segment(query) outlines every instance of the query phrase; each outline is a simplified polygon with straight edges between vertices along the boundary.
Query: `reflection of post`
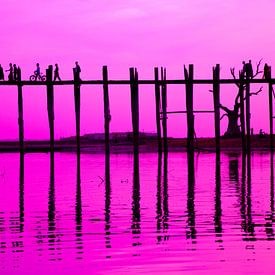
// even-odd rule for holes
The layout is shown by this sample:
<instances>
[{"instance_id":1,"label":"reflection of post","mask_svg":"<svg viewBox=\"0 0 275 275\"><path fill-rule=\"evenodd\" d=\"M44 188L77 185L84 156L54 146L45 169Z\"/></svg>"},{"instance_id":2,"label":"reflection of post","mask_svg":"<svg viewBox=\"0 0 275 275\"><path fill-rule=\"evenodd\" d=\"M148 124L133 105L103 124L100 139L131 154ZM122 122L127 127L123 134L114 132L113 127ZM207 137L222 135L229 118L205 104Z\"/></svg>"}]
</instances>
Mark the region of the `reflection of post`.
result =
<instances>
[{"instance_id":1,"label":"reflection of post","mask_svg":"<svg viewBox=\"0 0 275 275\"><path fill-rule=\"evenodd\" d=\"M239 165L238 154L236 154L232 153L234 154L229 154L229 180L238 183L239 181L239 169L238 171ZM230 158L232 157L233 159Z\"/></svg>"},{"instance_id":2,"label":"reflection of post","mask_svg":"<svg viewBox=\"0 0 275 275\"><path fill-rule=\"evenodd\" d=\"M158 152L160 153L162 150L161 131L160 116L160 86L158 82L159 80L159 72L158 67L156 67L154 68L155 80L155 95L156 113L156 122L157 128L158 146Z\"/></svg>"},{"instance_id":3,"label":"reflection of post","mask_svg":"<svg viewBox=\"0 0 275 275\"><path fill-rule=\"evenodd\" d=\"M162 219L162 191L161 180L161 176L162 168L161 170L162 164L162 155L160 152L158 155L158 165L157 184L157 198L156 211L156 215L157 225L156 223L157 231L157 241L160 242L161 242L162 238L161 232L160 232L162 227L161 223Z\"/></svg>"},{"instance_id":4,"label":"reflection of post","mask_svg":"<svg viewBox=\"0 0 275 275\"><path fill-rule=\"evenodd\" d=\"M217 241L218 242L222 242L222 216L221 197L221 181L220 162L220 155L218 152L216 155L216 173L215 177L216 181L215 196L215 219L214 217L215 225L215 230Z\"/></svg>"},{"instance_id":5,"label":"reflection of post","mask_svg":"<svg viewBox=\"0 0 275 275\"><path fill-rule=\"evenodd\" d=\"M166 152L164 152L164 163L163 182L163 224L164 232L166 235L164 236L164 240L168 240L169 239L168 230L169 226L168 222L169 216L168 197L168 153Z\"/></svg>"},{"instance_id":6,"label":"reflection of post","mask_svg":"<svg viewBox=\"0 0 275 275\"><path fill-rule=\"evenodd\" d=\"M110 209L111 203L111 192L110 173L110 156L109 154L105 154L105 244L106 248L111 248L111 234L110 230L111 224L111 207Z\"/></svg>"},{"instance_id":7,"label":"reflection of post","mask_svg":"<svg viewBox=\"0 0 275 275\"><path fill-rule=\"evenodd\" d=\"M55 232L56 228L56 215L55 196L55 185L54 166L54 154L53 150L50 154L50 182L48 198L48 235L49 249L50 251L54 250L54 246L56 241L56 236Z\"/></svg>"},{"instance_id":8,"label":"reflection of post","mask_svg":"<svg viewBox=\"0 0 275 275\"><path fill-rule=\"evenodd\" d=\"M251 154L249 149L248 148L247 159L247 192L246 196L247 200L247 231L249 232L250 236L254 236L254 225L252 219L252 210L251 191Z\"/></svg>"},{"instance_id":9,"label":"reflection of post","mask_svg":"<svg viewBox=\"0 0 275 275\"><path fill-rule=\"evenodd\" d=\"M242 222L241 226L244 232L247 232L247 228L246 213L246 156L246 152L243 151L242 154L242 175L241 192L241 200L240 198L241 207L240 209Z\"/></svg>"},{"instance_id":10,"label":"reflection of post","mask_svg":"<svg viewBox=\"0 0 275 275\"><path fill-rule=\"evenodd\" d=\"M18 88L18 115L19 133L19 138L20 148L20 152L23 153L24 149L24 129L23 112L23 95L21 81L21 70L18 66L18 83L19 81Z\"/></svg>"},{"instance_id":11,"label":"reflection of post","mask_svg":"<svg viewBox=\"0 0 275 275\"><path fill-rule=\"evenodd\" d=\"M195 202L194 204L195 196L195 183L194 164L194 152L191 152L187 154L188 160L188 183L187 202L187 212L188 217L187 219L187 223L189 230L188 232L187 230L187 238L196 239L195 217Z\"/></svg>"},{"instance_id":12,"label":"reflection of post","mask_svg":"<svg viewBox=\"0 0 275 275\"><path fill-rule=\"evenodd\" d=\"M46 71L46 76L48 84L47 85L47 102L48 116L50 132L50 150L53 151L54 149L54 95L52 81L53 71L53 67L51 64Z\"/></svg>"},{"instance_id":13,"label":"reflection of post","mask_svg":"<svg viewBox=\"0 0 275 275\"><path fill-rule=\"evenodd\" d=\"M77 177L76 196L76 203L75 207L76 219L76 249L78 250L77 254L83 254L83 249L82 230L82 204L81 187L81 183L80 164L80 153L77 153ZM79 259L83 258L79 256L78 259Z\"/></svg>"},{"instance_id":14,"label":"reflection of post","mask_svg":"<svg viewBox=\"0 0 275 275\"><path fill-rule=\"evenodd\" d=\"M24 153L21 152L20 155L20 170L19 187L19 204L20 222L20 232L23 232L24 230Z\"/></svg>"},{"instance_id":15,"label":"reflection of post","mask_svg":"<svg viewBox=\"0 0 275 275\"><path fill-rule=\"evenodd\" d=\"M273 228L274 214L274 162L274 154L273 150L271 150L270 163L270 214L267 216L265 225L265 229L268 240L274 240L274 232Z\"/></svg>"},{"instance_id":16,"label":"reflection of post","mask_svg":"<svg viewBox=\"0 0 275 275\"><path fill-rule=\"evenodd\" d=\"M79 75L74 69L74 93L75 107L76 125L76 138L77 148L78 154L80 151L80 82Z\"/></svg>"},{"instance_id":17,"label":"reflection of post","mask_svg":"<svg viewBox=\"0 0 275 275\"><path fill-rule=\"evenodd\" d=\"M134 162L133 181L133 185L132 206L132 227L131 225L133 237L134 239L133 246L138 246L142 244L139 241L139 236L141 232L140 221L141 223L140 214L140 189L139 168L139 156L138 154L134 154Z\"/></svg>"}]
</instances>

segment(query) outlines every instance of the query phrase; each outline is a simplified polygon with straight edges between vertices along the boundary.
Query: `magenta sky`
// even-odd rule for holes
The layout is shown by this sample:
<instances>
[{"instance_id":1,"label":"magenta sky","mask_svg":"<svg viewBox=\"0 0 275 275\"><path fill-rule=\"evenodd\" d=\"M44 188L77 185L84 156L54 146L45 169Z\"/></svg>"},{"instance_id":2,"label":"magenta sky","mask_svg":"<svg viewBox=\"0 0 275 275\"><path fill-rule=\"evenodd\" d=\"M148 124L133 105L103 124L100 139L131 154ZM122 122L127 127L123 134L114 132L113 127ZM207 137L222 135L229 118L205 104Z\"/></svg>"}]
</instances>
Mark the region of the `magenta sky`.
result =
<instances>
[{"instance_id":1,"label":"magenta sky","mask_svg":"<svg viewBox=\"0 0 275 275\"><path fill-rule=\"evenodd\" d=\"M11 0L3 2L0 10L1 26L1 45L0 62L6 69L10 61L22 67L24 79L28 77L34 69L34 64L39 61L43 69L57 61L60 65L62 79L71 79L74 61L78 60L82 68L82 79L101 78L101 65L108 65L110 78L128 78L128 67L133 66L138 67L140 78L152 78L154 66L167 66L168 78L182 78L182 64L195 63L195 77L205 78L212 75L211 68L215 63L220 63L222 68L221 76L228 76L230 66L240 66L242 60L252 59L254 62L260 59L273 65L275 40L274 15L275 2L271 0L256 1L252 0L233 0L229 1L211 0L169 0L147 1L143 0L93 1L86 0L32 1L28 0L20 1ZM26 138L48 138L48 128L46 108L46 94L44 90L24 87L24 113ZM103 110L101 87L82 88L82 101L81 128L82 134L103 131L102 109ZM55 100L56 138L74 134L73 91L69 87L56 89ZM0 122L1 128L0 139L17 139L17 90L0 87ZM126 131L131 129L129 89L117 87L110 89L112 119L111 131ZM154 99L153 88L143 87L140 91L141 122L140 130L155 131L154 114ZM261 128L268 129L266 92L265 88L262 95L252 100L252 127L257 131ZM183 87L169 87L168 110L183 110L185 105ZM169 135L186 136L185 116L169 117L168 123ZM212 102L211 94L207 92L212 87L197 88L196 109L210 109ZM211 114L204 119L198 115L196 119L198 135L208 136L213 134ZM233 97L229 94L232 89L222 88L222 101L231 103ZM222 126L224 131L226 124L226 118ZM204 127L208 121L210 127Z\"/></svg>"}]
</instances>

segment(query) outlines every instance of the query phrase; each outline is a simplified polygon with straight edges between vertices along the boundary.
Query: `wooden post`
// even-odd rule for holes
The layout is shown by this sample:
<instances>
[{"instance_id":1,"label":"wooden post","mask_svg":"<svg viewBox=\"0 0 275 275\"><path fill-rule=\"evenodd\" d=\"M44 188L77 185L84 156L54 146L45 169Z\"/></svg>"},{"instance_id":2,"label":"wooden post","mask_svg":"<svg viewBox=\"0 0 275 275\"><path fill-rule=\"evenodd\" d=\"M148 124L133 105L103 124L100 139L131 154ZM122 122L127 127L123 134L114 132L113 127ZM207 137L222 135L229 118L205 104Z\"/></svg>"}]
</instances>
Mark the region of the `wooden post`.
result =
<instances>
[{"instance_id":1,"label":"wooden post","mask_svg":"<svg viewBox=\"0 0 275 275\"><path fill-rule=\"evenodd\" d=\"M186 100L187 120L187 128L188 126L187 135L187 149L190 153L190 151L194 151L194 122L193 103L193 82L194 68L193 64L189 64L189 71L187 71L186 67L184 67L184 71L186 83Z\"/></svg>"},{"instance_id":2,"label":"wooden post","mask_svg":"<svg viewBox=\"0 0 275 275\"><path fill-rule=\"evenodd\" d=\"M48 117L50 132L50 150L53 151L54 151L54 91L52 82L53 72L53 67L51 64L46 71L46 79L48 83L47 84L47 103Z\"/></svg>"},{"instance_id":3,"label":"wooden post","mask_svg":"<svg viewBox=\"0 0 275 275\"><path fill-rule=\"evenodd\" d=\"M20 148L20 152L23 152L24 150L24 128L23 111L23 96L21 80L21 70L18 66L18 76L17 74L18 80L18 116L19 134L19 140Z\"/></svg>"},{"instance_id":4,"label":"wooden post","mask_svg":"<svg viewBox=\"0 0 275 275\"><path fill-rule=\"evenodd\" d=\"M77 151L80 152L80 81L79 72L76 72L74 69L74 95L75 107L76 125L76 135Z\"/></svg>"},{"instance_id":5,"label":"wooden post","mask_svg":"<svg viewBox=\"0 0 275 275\"><path fill-rule=\"evenodd\" d=\"M246 76L246 151L249 152L250 152L251 148L250 128L250 83L249 78L250 77Z\"/></svg>"},{"instance_id":6,"label":"wooden post","mask_svg":"<svg viewBox=\"0 0 275 275\"><path fill-rule=\"evenodd\" d=\"M131 85L130 83L131 91L131 105L132 117L133 135L134 153L138 153L139 139L139 111L138 84L138 74L136 69L132 68L130 68L130 79Z\"/></svg>"},{"instance_id":7,"label":"wooden post","mask_svg":"<svg viewBox=\"0 0 275 275\"><path fill-rule=\"evenodd\" d=\"M239 91L240 99L240 118L241 128L242 146L242 152L245 153L246 151L246 145L245 124L245 115L244 98L244 73L242 72L239 73L240 83Z\"/></svg>"},{"instance_id":8,"label":"wooden post","mask_svg":"<svg viewBox=\"0 0 275 275\"><path fill-rule=\"evenodd\" d=\"M220 77L220 66L218 63L214 69L213 67L213 82L214 80L213 87L213 95L214 105L215 125L215 134L216 148L216 152L219 153L220 151L220 85L219 81Z\"/></svg>"},{"instance_id":9,"label":"wooden post","mask_svg":"<svg viewBox=\"0 0 275 275\"><path fill-rule=\"evenodd\" d=\"M271 80L269 83L269 111L270 133L270 148L273 149L273 86ZM271 79L271 67L269 67L269 71L270 77Z\"/></svg>"},{"instance_id":10,"label":"wooden post","mask_svg":"<svg viewBox=\"0 0 275 275\"><path fill-rule=\"evenodd\" d=\"M159 80L159 71L157 67L154 68L155 82L155 95L156 113L156 124L157 128L158 146L158 152L161 153L162 151L161 131L160 114L160 86L158 82Z\"/></svg>"},{"instance_id":11,"label":"wooden post","mask_svg":"<svg viewBox=\"0 0 275 275\"><path fill-rule=\"evenodd\" d=\"M167 129L167 92L166 73L166 69L161 68L161 72L162 88L162 115L163 113L162 119L163 133L164 153L166 153L168 152L168 148Z\"/></svg>"},{"instance_id":12,"label":"wooden post","mask_svg":"<svg viewBox=\"0 0 275 275\"><path fill-rule=\"evenodd\" d=\"M104 120L105 138L105 153L108 154L110 153L110 132L109 134L110 128L110 119L111 119L109 103L109 99L108 80L108 71L107 66L103 66L103 81L104 99Z\"/></svg>"}]
</instances>

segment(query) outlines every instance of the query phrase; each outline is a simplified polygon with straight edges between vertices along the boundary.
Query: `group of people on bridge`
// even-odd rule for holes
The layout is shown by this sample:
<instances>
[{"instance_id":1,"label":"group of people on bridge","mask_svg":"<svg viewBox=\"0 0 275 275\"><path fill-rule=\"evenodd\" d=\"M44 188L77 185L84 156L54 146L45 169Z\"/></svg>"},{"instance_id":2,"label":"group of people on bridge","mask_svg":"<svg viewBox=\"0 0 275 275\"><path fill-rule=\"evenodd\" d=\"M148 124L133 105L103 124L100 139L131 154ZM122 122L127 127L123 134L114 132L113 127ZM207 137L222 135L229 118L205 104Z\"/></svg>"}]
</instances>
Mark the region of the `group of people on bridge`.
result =
<instances>
[{"instance_id":1,"label":"group of people on bridge","mask_svg":"<svg viewBox=\"0 0 275 275\"><path fill-rule=\"evenodd\" d=\"M5 70L5 72L9 72L8 75L8 81L12 82L20 80L19 77L19 75L20 67L19 67L15 64L10 63L9 65L9 69ZM31 76L30 79L35 81L39 80L43 81L45 80L45 76L43 75L41 71L40 65L38 62L36 65L36 70L34 71L34 75ZM79 62L75 62L75 66L73 69L74 75L77 80L81 80L80 77L80 75L81 69L78 63ZM57 80L61 81L61 79L59 73L59 68L58 64L55 64L53 81L57 81ZM0 63L0 82L1 80L4 81L5 79L5 75L3 67L2 67Z\"/></svg>"}]
</instances>

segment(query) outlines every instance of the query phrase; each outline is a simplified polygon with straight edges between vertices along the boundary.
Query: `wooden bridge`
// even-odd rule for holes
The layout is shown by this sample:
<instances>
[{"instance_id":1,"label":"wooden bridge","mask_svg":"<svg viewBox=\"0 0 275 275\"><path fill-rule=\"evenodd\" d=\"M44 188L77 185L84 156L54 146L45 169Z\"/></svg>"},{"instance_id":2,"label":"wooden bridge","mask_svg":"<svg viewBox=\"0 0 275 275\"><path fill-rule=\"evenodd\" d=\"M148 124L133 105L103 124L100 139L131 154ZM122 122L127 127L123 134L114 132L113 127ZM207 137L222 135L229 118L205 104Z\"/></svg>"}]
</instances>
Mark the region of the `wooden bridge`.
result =
<instances>
[{"instance_id":1,"label":"wooden bridge","mask_svg":"<svg viewBox=\"0 0 275 275\"><path fill-rule=\"evenodd\" d=\"M47 105L50 134L50 150L54 152L54 86L69 85L74 87L75 116L76 122L76 142L78 151L80 151L80 94L82 85L102 85L103 89L104 105L105 152L109 154L110 150L110 113L109 90L109 85L129 85L131 93L131 106L133 137L134 152L138 152L139 142L139 85L154 85L155 89L155 103L156 125L158 140L158 152L168 152L167 125L167 114L174 113L186 113L187 121L187 148L188 152L194 151L194 113L214 113L214 119L216 151L220 153L220 88L221 84L237 84L240 88L240 114L242 145L242 151L247 152L251 151L250 106L250 84L257 83L268 84L269 115L270 135L270 148L273 149L273 84L275 84L275 79L270 78L266 79L258 79L250 78L241 74L239 78L229 79L220 79L220 66L218 63L213 69L213 79L194 79L194 67L192 63L188 67L184 67L183 79L178 79L170 80L166 78L166 68L154 68L154 79L150 80L139 80L137 68L129 68L130 80L109 80L107 66L103 66L101 80L80 80L80 77L74 71L74 79L65 81L53 81L53 67L50 65L46 71L46 81L26 81L21 79L21 70L18 69L18 81L0 81L0 86L18 86L18 116L20 152L24 152L24 131L23 108L23 86L46 86L47 90ZM193 105L193 90L194 84L213 84L213 110L205 110L195 111ZM182 111L167 112L167 85L172 85L174 84L181 84L185 86L186 102L186 110Z\"/></svg>"}]
</instances>

